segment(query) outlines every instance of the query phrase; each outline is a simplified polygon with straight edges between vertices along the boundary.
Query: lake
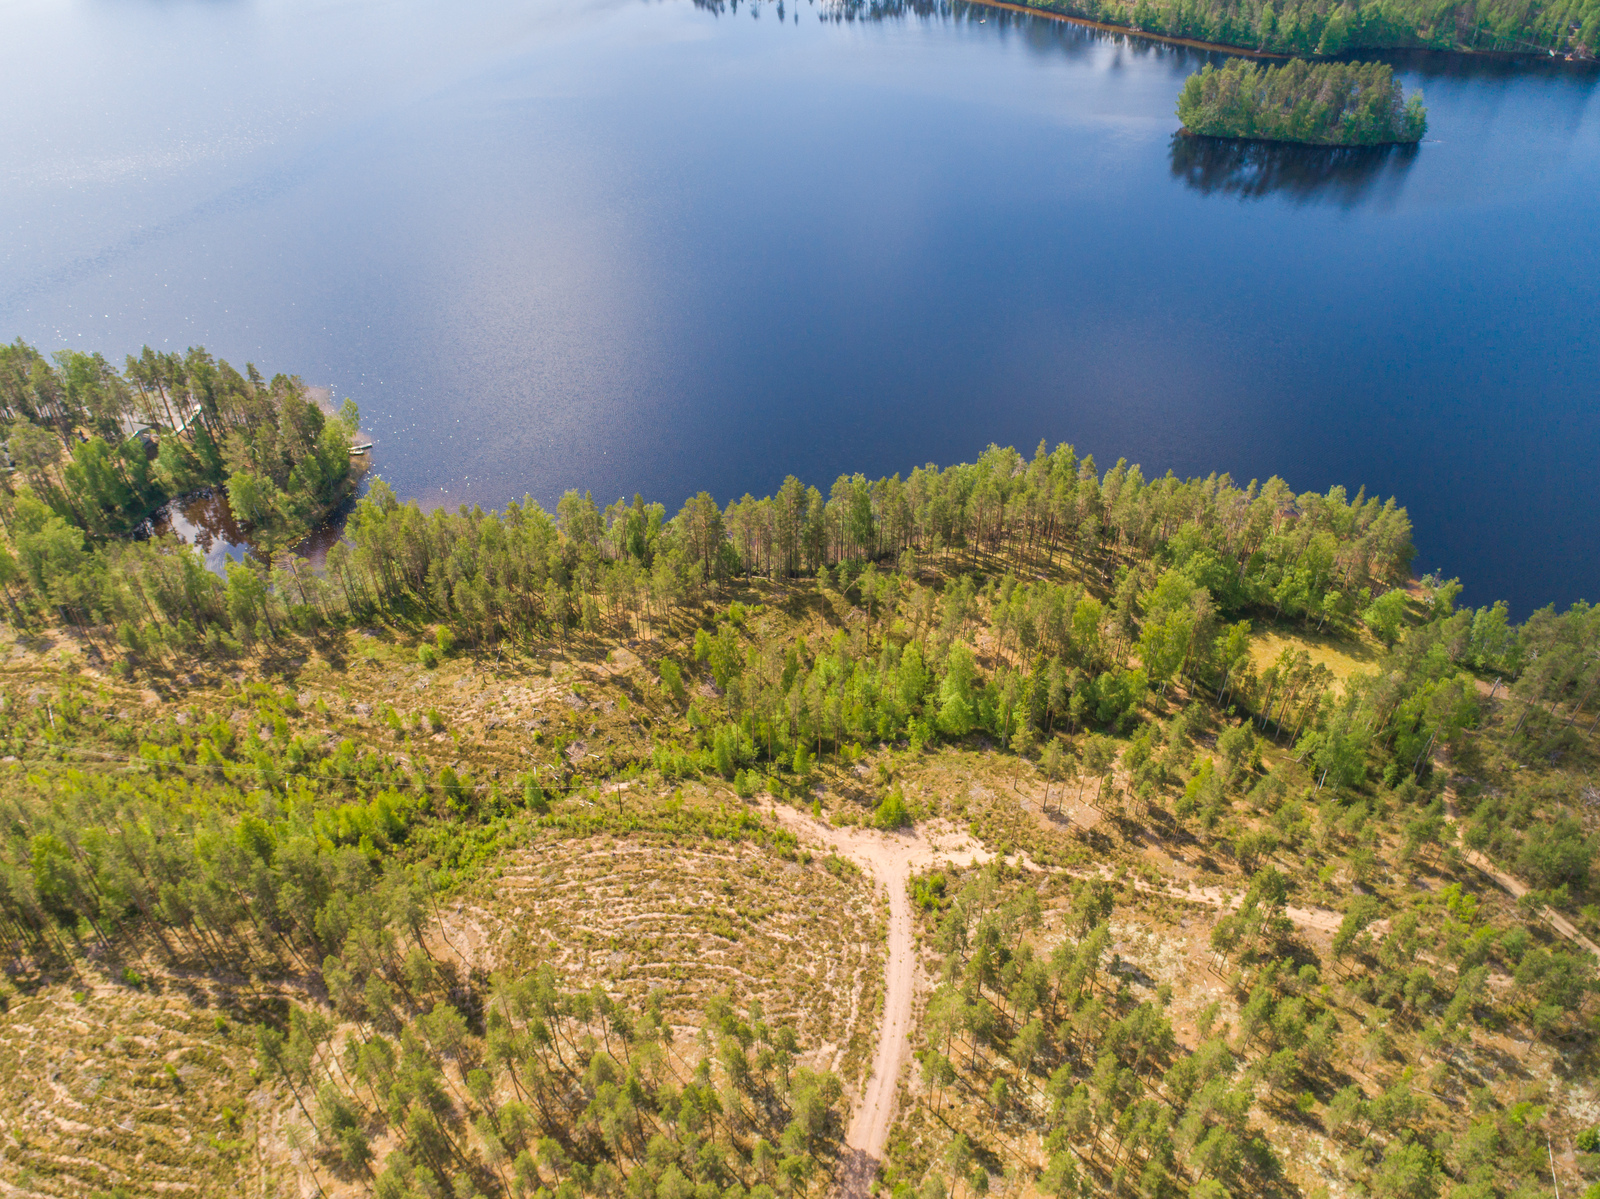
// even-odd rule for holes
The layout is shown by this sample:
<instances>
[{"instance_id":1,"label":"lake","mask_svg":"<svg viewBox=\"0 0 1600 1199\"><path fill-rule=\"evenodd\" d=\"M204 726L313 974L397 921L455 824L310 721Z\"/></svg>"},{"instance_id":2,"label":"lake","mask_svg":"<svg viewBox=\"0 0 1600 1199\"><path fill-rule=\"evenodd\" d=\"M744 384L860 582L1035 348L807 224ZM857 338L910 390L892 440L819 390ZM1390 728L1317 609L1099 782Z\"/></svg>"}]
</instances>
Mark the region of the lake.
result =
<instances>
[{"instance_id":1,"label":"lake","mask_svg":"<svg viewBox=\"0 0 1600 1199\"><path fill-rule=\"evenodd\" d=\"M1427 98L1431 132L1415 151L1240 150L1174 138L1176 94L1206 54L979 6L855 9L832 5L556 0L448 4L415 0L13 0L0 20L16 53L0 81L0 336L106 351L202 344L237 364L293 372L358 400L382 478L423 502L499 504L527 493L549 506L566 487L679 502L701 487L726 500L773 491L790 472L825 489L841 470L879 474L973 458L989 443L1071 442L1106 467L1123 455L1153 473L1283 476L1300 491L1341 484L1400 497L1416 521L1419 568L1463 577L1471 603L1507 598L1518 611L1600 595L1600 505L1593 499L1600 440L1600 74L1575 64L1402 55L1389 60Z\"/></svg>"}]
</instances>

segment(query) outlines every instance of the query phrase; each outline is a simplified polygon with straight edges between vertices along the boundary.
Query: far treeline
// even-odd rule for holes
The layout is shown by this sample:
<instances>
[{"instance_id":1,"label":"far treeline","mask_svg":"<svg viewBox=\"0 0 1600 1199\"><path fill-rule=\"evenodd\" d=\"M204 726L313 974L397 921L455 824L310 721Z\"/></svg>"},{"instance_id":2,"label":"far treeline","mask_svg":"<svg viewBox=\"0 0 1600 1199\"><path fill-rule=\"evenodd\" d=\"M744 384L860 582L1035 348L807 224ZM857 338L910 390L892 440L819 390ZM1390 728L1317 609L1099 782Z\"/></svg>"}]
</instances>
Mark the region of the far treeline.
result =
<instances>
[{"instance_id":1,"label":"far treeline","mask_svg":"<svg viewBox=\"0 0 1600 1199\"><path fill-rule=\"evenodd\" d=\"M1297 59L1280 66L1260 67L1235 58L1219 70L1209 65L1187 79L1176 108L1186 133L1214 137L1256 139L1334 146L1369 146L1420 141L1428 126L1419 92L1406 99L1389 66L1382 63L1309 63Z\"/></svg>"},{"instance_id":2,"label":"far treeline","mask_svg":"<svg viewBox=\"0 0 1600 1199\"><path fill-rule=\"evenodd\" d=\"M1027 6L1127 27L1139 31L1284 54L1332 55L1381 49L1422 48L1449 51L1552 53L1592 59L1600 45L1600 0L1465 0L1437 5L1420 0L1379 0L1358 4L1316 0L1022 0Z\"/></svg>"},{"instance_id":3,"label":"far treeline","mask_svg":"<svg viewBox=\"0 0 1600 1199\"><path fill-rule=\"evenodd\" d=\"M360 418L355 404L347 399L337 418L329 418L298 378L278 374L268 381L249 363L243 375L198 347L181 354L156 352L147 346L118 372L102 355L62 349L49 358L20 340L0 347L0 419L13 481L24 480L33 497L65 522L98 537L133 531L167 501L197 490L226 485L236 519L262 542L297 543L346 497L353 481L349 450Z\"/></svg>"}]
</instances>

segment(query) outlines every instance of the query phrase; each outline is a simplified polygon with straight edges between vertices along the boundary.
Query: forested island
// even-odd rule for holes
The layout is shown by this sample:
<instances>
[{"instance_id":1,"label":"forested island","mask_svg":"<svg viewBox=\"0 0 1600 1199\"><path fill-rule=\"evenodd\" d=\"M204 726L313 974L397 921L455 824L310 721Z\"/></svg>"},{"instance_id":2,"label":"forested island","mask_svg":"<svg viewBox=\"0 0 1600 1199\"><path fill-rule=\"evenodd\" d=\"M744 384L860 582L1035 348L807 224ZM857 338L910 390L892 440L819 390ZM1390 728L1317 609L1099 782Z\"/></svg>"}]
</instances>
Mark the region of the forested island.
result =
<instances>
[{"instance_id":1,"label":"forested island","mask_svg":"<svg viewBox=\"0 0 1600 1199\"><path fill-rule=\"evenodd\" d=\"M1235 58L1218 70L1209 64L1187 79L1176 108L1186 134L1215 137L1265 140L1327 146L1369 146L1419 142L1428 125L1420 93L1406 99L1388 64L1379 63L1308 63L1298 58L1280 66L1260 66Z\"/></svg>"},{"instance_id":2,"label":"forested island","mask_svg":"<svg viewBox=\"0 0 1600 1199\"><path fill-rule=\"evenodd\" d=\"M1433 4L1412 0L1371 0L1359 4L1322 0L1018 0L1027 7L1126 27L1133 30L1279 54L1332 55L1363 51L1412 48L1441 50L1552 54L1591 60L1600 48L1600 0L1495 0Z\"/></svg>"},{"instance_id":3,"label":"forested island","mask_svg":"<svg viewBox=\"0 0 1600 1199\"><path fill-rule=\"evenodd\" d=\"M971 463L718 501L704 491L675 506L568 491L557 504L425 511L374 481L320 571L287 552L211 574L183 543L108 536L138 515L119 492L74 483L73 457L19 470L0 502L7 622L0 643L0 1179L29 1196L138 1195L775 1199L779 1196L1321 1197L1499 1199L1598 1194L1595 965L1600 611L1583 603L1513 621L1504 604L1462 607L1457 580L1412 577L1411 522L1395 499L1103 467L1069 445L989 449ZM13 352L7 395L16 434L70 435L143 364L46 403L74 366ZM225 375L211 443L281 448L300 404L295 386ZM204 395L194 372L142 386L157 397ZM234 473L282 465L242 450Z\"/></svg>"}]
</instances>

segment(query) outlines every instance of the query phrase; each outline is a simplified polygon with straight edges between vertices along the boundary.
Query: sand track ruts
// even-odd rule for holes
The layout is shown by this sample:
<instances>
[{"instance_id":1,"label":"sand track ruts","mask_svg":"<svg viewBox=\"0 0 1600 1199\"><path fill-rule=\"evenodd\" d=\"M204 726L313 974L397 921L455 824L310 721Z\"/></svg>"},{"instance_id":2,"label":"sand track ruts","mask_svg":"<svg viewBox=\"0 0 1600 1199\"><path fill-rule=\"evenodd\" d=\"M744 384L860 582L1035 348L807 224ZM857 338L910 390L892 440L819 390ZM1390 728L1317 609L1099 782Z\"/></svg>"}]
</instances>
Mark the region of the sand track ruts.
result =
<instances>
[{"instance_id":1,"label":"sand track ruts","mask_svg":"<svg viewBox=\"0 0 1600 1199\"><path fill-rule=\"evenodd\" d=\"M959 827L940 821L895 834L855 828L836 828L784 805L771 804L768 811L805 843L833 851L867 871L887 892L889 916L885 970L885 1001L872 1070L847 1128L845 1157L836 1192L845 1199L867 1199L891 1128L899 1079L909 1053L918 970L908 884L912 873L943 863L965 866L989 860L993 855ZM1328 933L1337 929L1340 915L1323 909L1287 909L1294 923ZM1189 888L1173 897L1223 908L1239 903L1220 888ZM1137 879L1135 888L1156 893L1157 889ZM1097 872L1068 871L1076 877L1089 877Z\"/></svg>"},{"instance_id":2,"label":"sand track ruts","mask_svg":"<svg viewBox=\"0 0 1600 1199\"><path fill-rule=\"evenodd\" d=\"M1498 867L1485 855L1462 844L1460 851L1463 859L1488 877L1515 900L1521 900L1531 890L1526 883ZM1567 918L1549 906L1540 905L1540 915L1558 934L1600 958L1600 946L1586 936ZM1446 823L1454 834L1460 827L1454 778L1448 774L1448 765L1436 754L1433 759L1434 769L1447 779L1443 794Z\"/></svg>"},{"instance_id":3,"label":"sand track ruts","mask_svg":"<svg viewBox=\"0 0 1600 1199\"><path fill-rule=\"evenodd\" d=\"M909 1053L914 1001L918 972L908 884L912 872L943 862L961 865L987 860L991 855L964 832L940 822L897 833L836 828L780 804L770 809L783 825L807 843L829 849L866 870L888 892L889 916L885 973L884 1009L872 1069L848 1126L845 1157L836 1192L846 1199L866 1199L882 1155L892 1122L899 1079Z\"/></svg>"}]
</instances>

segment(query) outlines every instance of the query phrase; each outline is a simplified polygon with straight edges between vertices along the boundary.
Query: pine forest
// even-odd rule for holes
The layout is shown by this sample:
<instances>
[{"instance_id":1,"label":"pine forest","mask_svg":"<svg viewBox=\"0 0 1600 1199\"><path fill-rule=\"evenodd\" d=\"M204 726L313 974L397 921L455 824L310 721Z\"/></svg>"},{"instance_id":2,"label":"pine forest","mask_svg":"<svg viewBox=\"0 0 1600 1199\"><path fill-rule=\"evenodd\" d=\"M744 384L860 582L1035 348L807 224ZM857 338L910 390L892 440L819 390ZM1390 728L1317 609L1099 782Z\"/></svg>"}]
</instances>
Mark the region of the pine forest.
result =
<instances>
[{"instance_id":1,"label":"pine forest","mask_svg":"<svg viewBox=\"0 0 1600 1199\"><path fill-rule=\"evenodd\" d=\"M18 342L0 356L5 443L0 661L0 1178L7 1196L772 1199L776 1196L1493 1199L1600 1195L1596 974L1600 612L1463 605L1460 580L1413 575L1412 525L1400 500L1342 488L1297 494L1285 480L1157 477L1056 444L818 487L789 477L760 499L592 497L427 511L350 468L360 415L284 375L242 374L205 353L46 357ZM165 502L206 488L223 490L258 552L219 571L146 521ZM344 536L314 561L300 539L345 502Z\"/></svg>"}]
</instances>

